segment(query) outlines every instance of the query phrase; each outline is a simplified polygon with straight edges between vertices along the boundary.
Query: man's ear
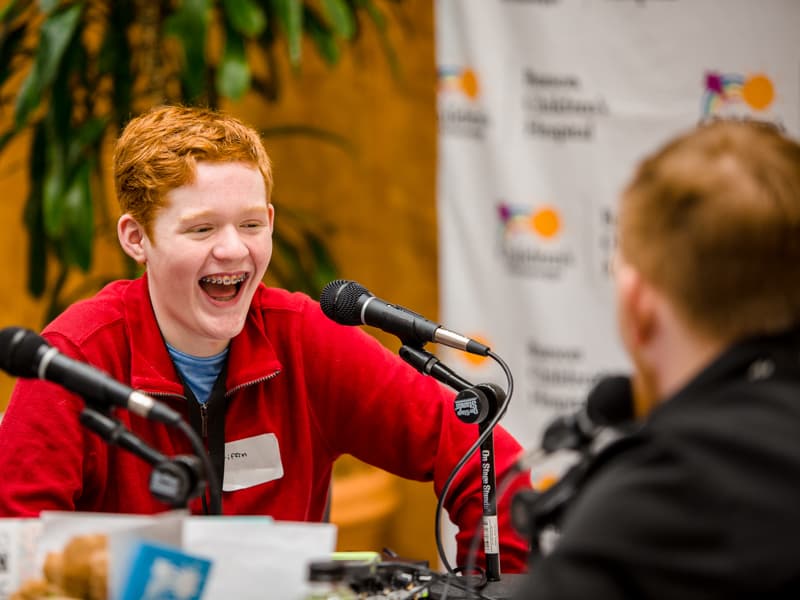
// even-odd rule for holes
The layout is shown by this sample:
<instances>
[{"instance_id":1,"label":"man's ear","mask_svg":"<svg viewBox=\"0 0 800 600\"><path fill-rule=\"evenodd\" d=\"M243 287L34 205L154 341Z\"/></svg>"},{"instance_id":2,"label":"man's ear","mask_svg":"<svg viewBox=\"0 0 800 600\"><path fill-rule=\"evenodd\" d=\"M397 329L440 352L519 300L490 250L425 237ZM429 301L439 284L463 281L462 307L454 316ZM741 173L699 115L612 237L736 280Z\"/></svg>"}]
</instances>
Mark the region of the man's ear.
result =
<instances>
[{"instance_id":1,"label":"man's ear","mask_svg":"<svg viewBox=\"0 0 800 600\"><path fill-rule=\"evenodd\" d=\"M634 373L632 378L635 416L641 418L649 414L658 403L658 390L653 361L658 359L654 355L654 351L658 344L657 336L661 318L658 310L659 298L657 291L642 275L636 268L622 261L617 261L615 267L618 319L620 334L634 367Z\"/></svg>"},{"instance_id":2,"label":"man's ear","mask_svg":"<svg viewBox=\"0 0 800 600\"><path fill-rule=\"evenodd\" d=\"M146 255L144 245L146 234L143 227L130 214L126 213L119 218L117 225L118 238L123 251L135 261L139 264L146 264Z\"/></svg>"},{"instance_id":3,"label":"man's ear","mask_svg":"<svg viewBox=\"0 0 800 600\"><path fill-rule=\"evenodd\" d=\"M274 206L271 202L267 204L268 216L269 226L270 232L274 232L274 224L275 210Z\"/></svg>"},{"instance_id":4,"label":"man's ear","mask_svg":"<svg viewBox=\"0 0 800 600\"><path fill-rule=\"evenodd\" d=\"M641 348L651 341L657 330L658 322L658 294L654 287L647 281L637 269L629 264L622 263L615 266L618 270L616 275L619 309L623 314L621 321L623 329L621 333L630 350Z\"/></svg>"}]
</instances>

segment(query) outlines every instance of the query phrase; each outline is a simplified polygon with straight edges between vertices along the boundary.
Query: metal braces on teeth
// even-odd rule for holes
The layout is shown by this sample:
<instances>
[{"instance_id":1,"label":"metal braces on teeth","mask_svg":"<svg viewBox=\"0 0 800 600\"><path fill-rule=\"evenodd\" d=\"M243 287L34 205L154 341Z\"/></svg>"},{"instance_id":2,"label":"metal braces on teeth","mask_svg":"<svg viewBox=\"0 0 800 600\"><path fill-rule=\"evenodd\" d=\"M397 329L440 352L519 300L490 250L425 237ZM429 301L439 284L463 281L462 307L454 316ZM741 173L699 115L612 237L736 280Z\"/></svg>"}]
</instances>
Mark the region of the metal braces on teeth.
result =
<instances>
[{"instance_id":1,"label":"metal braces on teeth","mask_svg":"<svg viewBox=\"0 0 800 600\"><path fill-rule=\"evenodd\" d=\"M200 278L202 282L215 284L230 285L234 285L243 282L247 278L247 274L233 277L231 276L215 277L213 276Z\"/></svg>"}]
</instances>

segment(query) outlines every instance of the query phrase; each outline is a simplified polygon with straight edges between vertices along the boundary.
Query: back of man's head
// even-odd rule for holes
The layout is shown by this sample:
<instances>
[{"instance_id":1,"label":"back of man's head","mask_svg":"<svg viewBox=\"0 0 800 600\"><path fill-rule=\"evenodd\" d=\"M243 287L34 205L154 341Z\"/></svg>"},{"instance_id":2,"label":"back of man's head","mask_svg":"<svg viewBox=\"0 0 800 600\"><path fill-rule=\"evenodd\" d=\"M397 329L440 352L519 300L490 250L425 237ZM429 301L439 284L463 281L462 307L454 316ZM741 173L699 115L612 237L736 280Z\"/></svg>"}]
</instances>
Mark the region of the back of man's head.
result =
<instances>
[{"instance_id":1,"label":"back of man's head","mask_svg":"<svg viewBox=\"0 0 800 600\"><path fill-rule=\"evenodd\" d=\"M732 121L718 120L699 127L675 139L641 163L622 197L619 222L621 256L667 297L688 325L697 331L720 340L732 340L754 334L775 332L800 323L800 146L771 125L752 121Z\"/></svg>"}]
</instances>

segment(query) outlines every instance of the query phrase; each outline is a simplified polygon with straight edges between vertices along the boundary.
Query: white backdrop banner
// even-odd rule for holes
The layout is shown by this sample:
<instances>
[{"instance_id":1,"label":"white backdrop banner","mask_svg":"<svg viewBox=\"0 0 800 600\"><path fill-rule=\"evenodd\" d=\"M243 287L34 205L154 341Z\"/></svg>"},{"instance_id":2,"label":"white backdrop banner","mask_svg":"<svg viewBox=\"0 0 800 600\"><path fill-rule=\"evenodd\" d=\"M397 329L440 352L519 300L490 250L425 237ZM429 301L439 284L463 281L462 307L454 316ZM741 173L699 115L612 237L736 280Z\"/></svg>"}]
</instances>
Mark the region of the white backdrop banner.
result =
<instances>
[{"instance_id":1,"label":"white backdrop banner","mask_svg":"<svg viewBox=\"0 0 800 600\"><path fill-rule=\"evenodd\" d=\"M617 198L637 162L668 138L706 118L721 116L772 120L796 136L800 130L800 1L790 0L436 0L439 138L438 218L440 233L441 322L451 329L482 339L510 365L516 387L504 425L529 449L538 445L543 426L556 414L576 410L599 375L629 370L617 336L609 263L612 250ZM457 352L442 352L443 361L471 381L504 383L503 374L491 360L475 360Z\"/></svg>"}]
</instances>

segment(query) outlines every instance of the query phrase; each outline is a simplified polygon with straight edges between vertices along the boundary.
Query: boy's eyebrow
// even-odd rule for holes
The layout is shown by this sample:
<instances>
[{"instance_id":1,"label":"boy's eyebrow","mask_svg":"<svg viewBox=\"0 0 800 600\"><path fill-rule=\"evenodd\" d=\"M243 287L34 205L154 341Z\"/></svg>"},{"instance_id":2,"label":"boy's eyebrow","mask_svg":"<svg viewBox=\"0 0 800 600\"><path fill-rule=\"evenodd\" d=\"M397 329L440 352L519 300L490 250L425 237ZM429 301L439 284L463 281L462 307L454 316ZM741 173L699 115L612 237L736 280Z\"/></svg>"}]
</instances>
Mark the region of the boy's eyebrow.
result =
<instances>
[{"instance_id":1,"label":"boy's eyebrow","mask_svg":"<svg viewBox=\"0 0 800 600\"><path fill-rule=\"evenodd\" d=\"M180 217L180 222L186 222L204 218L208 218L214 215L216 211L210 210L202 210L187 214ZM267 213L267 208L266 204L258 203L242 209L241 213Z\"/></svg>"}]
</instances>

